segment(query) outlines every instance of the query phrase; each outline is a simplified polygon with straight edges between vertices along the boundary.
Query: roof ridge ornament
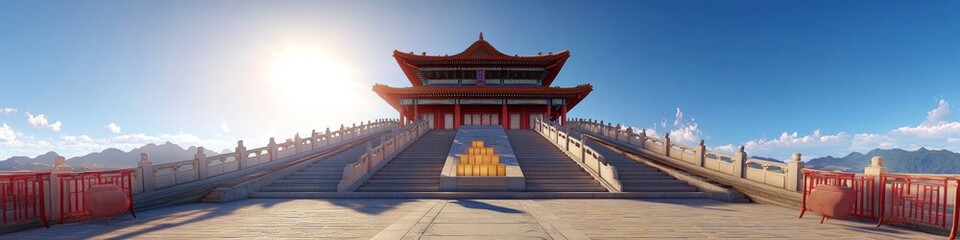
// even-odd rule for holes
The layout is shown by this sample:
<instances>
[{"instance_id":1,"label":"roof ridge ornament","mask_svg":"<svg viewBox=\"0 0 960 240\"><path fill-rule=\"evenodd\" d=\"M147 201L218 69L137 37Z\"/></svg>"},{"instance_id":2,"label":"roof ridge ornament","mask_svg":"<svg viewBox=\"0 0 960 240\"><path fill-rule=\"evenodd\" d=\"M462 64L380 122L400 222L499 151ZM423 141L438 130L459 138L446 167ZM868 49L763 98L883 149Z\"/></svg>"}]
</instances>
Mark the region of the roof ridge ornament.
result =
<instances>
[{"instance_id":1,"label":"roof ridge ornament","mask_svg":"<svg viewBox=\"0 0 960 240\"><path fill-rule=\"evenodd\" d=\"M482 40L480 41L484 40L483 35L483 34L481 31L479 34L479 40Z\"/></svg>"}]
</instances>

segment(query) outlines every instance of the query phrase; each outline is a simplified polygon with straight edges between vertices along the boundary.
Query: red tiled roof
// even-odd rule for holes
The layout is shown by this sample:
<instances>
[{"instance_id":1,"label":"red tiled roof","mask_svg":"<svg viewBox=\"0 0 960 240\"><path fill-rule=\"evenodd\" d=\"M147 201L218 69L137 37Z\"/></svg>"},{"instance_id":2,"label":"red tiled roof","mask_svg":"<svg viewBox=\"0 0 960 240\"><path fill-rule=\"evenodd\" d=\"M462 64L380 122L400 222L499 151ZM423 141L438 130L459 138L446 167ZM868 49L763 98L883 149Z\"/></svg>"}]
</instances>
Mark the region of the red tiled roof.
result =
<instances>
[{"instance_id":1,"label":"red tiled roof","mask_svg":"<svg viewBox=\"0 0 960 240\"><path fill-rule=\"evenodd\" d=\"M548 74L543 80L543 86L549 86L557 75L565 62L570 55L569 51L564 50L559 52L533 56L507 55L499 51L481 37L462 52L454 55L446 55L442 56L408 53L395 50L393 55L401 68L414 86L418 86L422 85L419 76L417 76L417 69L424 67L542 67Z\"/></svg>"}]
</instances>

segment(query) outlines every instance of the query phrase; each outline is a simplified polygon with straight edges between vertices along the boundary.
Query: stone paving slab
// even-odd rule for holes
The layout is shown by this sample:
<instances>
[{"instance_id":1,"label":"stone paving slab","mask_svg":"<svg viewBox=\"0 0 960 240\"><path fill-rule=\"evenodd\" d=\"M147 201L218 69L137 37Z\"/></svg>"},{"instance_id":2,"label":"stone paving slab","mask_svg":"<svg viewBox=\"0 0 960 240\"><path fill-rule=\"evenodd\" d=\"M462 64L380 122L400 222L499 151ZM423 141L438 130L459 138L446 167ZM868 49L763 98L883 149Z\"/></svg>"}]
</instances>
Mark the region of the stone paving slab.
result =
<instances>
[{"instance_id":1,"label":"stone paving slab","mask_svg":"<svg viewBox=\"0 0 960 240\"><path fill-rule=\"evenodd\" d=\"M108 226L102 221L91 221L52 226L48 229L35 229L4 235L0 239L207 239L216 238L273 239L280 238L329 239L579 239L697 238L856 239L941 239L945 237L885 225L879 228L868 222L829 220L821 225L817 216L810 214L803 219L798 219L796 210L761 204L734 204L705 199L639 200L616 199L484 200L463 199L457 200L366 199L249 199L225 204L188 204L140 212L136 220L128 216L115 217Z\"/></svg>"}]
</instances>

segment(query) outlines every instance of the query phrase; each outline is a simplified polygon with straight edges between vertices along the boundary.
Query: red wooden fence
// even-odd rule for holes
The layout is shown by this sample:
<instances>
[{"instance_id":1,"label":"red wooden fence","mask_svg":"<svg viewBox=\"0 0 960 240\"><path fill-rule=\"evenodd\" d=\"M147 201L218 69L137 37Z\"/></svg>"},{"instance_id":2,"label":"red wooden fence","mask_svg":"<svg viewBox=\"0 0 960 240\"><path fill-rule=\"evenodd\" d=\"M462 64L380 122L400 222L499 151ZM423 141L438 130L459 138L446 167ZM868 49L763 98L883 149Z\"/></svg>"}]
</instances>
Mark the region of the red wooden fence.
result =
<instances>
[{"instance_id":1,"label":"red wooden fence","mask_svg":"<svg viewBox=\"0 0 960 240\"><path fill-rule=\"evenodd\" d=\"M0 174L0 213L2 213L2 223L7 224L10 220L18 222L40 219L45 227L49 227L46 216L46 208L44 182L49 179L49 173L15 173L11 174Z\"/></svg>"},{"instance_id":2,"label":"red wooden fence","mask_svg":"<svg viewBox=\"0 0 960 240\"><path fill-rule=\"evenodd\" d=\"M882 223L924 225L943 229L947 229L947 219L950 214L950 239L955 239L958 228L958 218L960 213L956 207L960 198L960 177L941 177L917 176L898 174L879 174L879 184L875 184L877 177L845 173L820 171L808 169L803 169L804 178L803 195L800 218L806 211L806 200L812 189L821 184L842 185L851 187L856 195L857 200L851 214L862 219L876 220L878 228ZM956 198L948 202L948 191L952 187ZM955 187L949 184L956 183Z\"/></svg>"},{"instance_id":3,"label":"red wooden fence","mask_svg":"<svg viewBox=\"0 0 960 240\"><path fill-rule=\"evenodd\" d=\"M62 224L66 219L71 218L83 217L89 214L88 210L83 202L86 196L88 188L95 184L112 184L120 186L121 189L127 193L129 204L129 211L134 218L136 217L133 207L132 199L132 174L136 171L133 169L122 169L120 170L89 172L71 173L57 174L60 180L60 223Z\"/></svg>"}]
</instances>

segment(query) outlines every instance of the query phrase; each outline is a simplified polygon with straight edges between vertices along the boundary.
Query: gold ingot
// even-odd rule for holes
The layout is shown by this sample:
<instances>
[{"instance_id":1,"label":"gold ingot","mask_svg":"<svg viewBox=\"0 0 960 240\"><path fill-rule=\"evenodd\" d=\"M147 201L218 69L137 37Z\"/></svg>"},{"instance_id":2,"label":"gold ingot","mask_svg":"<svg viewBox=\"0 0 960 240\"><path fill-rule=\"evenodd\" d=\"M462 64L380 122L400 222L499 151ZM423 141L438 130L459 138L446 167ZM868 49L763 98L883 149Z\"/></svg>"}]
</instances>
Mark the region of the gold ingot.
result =
<instances>
[{"instance_id":1,"label":"gold ingot","mask_svg":"<svg viewBox=\"0 0 960 240\"><path fill-rule=\"evenodd\" d=\"M480 155L474 155L472 156L471 157L471 164L481 164L482 158L482 156Z\"/></svg>"},{"instance_id":2,"label":"gold ingot","mask_svg":"<svg viewBox=\"0 0 960 240\"><path fill-rule=\"evenodd\" d=\"M488 165L480 165L480 172L479 176L489 176L489 174Z\"/></svg>"},{"instance_id":3,"label":"gold ingot","mask_svg":"<svg viewBox=\"0 0 960 240\"><path fill-rule=\"evenodd\" d=\"M474 175L472 176L479 176L480 170L480 166L482 165L472 165L473 169L473 170Z\"/></svg>"},{"instance_id":4,"label":"gold ingot","mask_svg":"<svg viewBox=\"0 0 960 240\"><path fill-rule=\"evenodd\" d=\"M473 174L473 170L472 165L464 165L464 175L462 176L472 176Z\"/></svg>"},{"instance_id":5,"label":"gold ingot","mask_svg":"<svg viewBox=\"0 0 960 240\"><path fill-rule=\"evenodd\" d=\"M476 140L472 141L472 147L477 147L481 148L485 146L484 141L480 140Z\"/></svg>"},{"instance_id":6,"label":"gold ingot","mask_svg":"<svg viewBox=\"0 0 960 240\"><path fill-rule=\"evenodd\" d=\"M506 174L506 166L502 164L498 165L497 166L497 176L505 176Z\"/></svg>"},{"instance_id":7,"label":"gold ingot","mask_svg":"<svg viewBox=\"0 0 960 240\"><path fill-rule=\"evenodd\" d=\"M500 163L500 156L498 155L494 155L492 156L491 157L491 163L489 164L495 165L499 165Z\"/></svg>"},{"instance_id":8,"label":"gold ingot","mask_svg":"<svg viewBox=\"0 0 960 240\"><path fill-rule=\"evenodd\" d=\"M493 155L494 153L494 152L493 148L484 148L484 152L483 155Z\"/></svg>"},{"instance_id":9,"label":"gold ingot","mask_svg":"<svg viewBox=\"0 0 960 240\"><path fill-rule=\"evenodd\" d=\"M476 155L476 148L470 148L467 150L467 154L470 155Z\"/></svg>"},{"instance_id":10,"label":"gold ingot","mask_svg":"<svg viewBox=\"0 0 960 240\"><path fill-rule=\"evenodd\" d=\"M469 156L467 155L460 155L459 158L461 164L466 164L469 158Z\"/></svg>"},{"instance_id":11,"label":"gold ingot","mask_svg":"<svg viewBox=\"0 0 960 240\"><path fill-rule=\"evenodd\" d=\"M464 176L464 165L462 164L458 164L457 167L457 175L460 176Z\"/></svg>"}]
</instances>

